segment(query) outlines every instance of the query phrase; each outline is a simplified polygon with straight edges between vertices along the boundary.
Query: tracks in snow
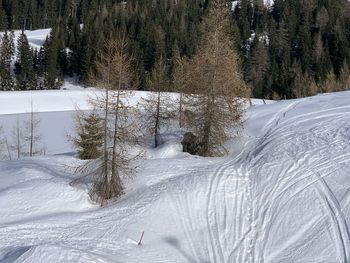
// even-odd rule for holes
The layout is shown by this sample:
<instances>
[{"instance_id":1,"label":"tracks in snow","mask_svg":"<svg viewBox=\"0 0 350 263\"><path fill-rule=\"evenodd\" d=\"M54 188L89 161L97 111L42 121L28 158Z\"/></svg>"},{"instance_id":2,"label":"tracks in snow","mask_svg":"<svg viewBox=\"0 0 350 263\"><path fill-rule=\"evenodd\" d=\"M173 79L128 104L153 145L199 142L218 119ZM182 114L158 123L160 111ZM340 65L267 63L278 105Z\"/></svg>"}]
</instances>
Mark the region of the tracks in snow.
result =
<instances>
[{"instance_id":1,"label":"tracks in snow","mask_svg":"<svg viewBox=\"0 0 350 263\"><path fill-rule=\"evenodd\" d=\"M341 262L346 263L350 261L350 234L348 226L344 215L341 207L336 197L331 189L323 177L318 173L316 173L317 180L317 184L316 188L320 199L324 201L324 209L328 210L328 214L331 219L333 223L333 230L335 233L335 235L338 240L337 244L339 253L341 257Z\"/></svg>"},{"instance_id":2,"label":"tracks in snow","mask_svg":"<svg viewBox=\"0 0 350 263\"><path fill-rule=\"evenodd\" d=\"M302 200L304 196L312 197L315 190L323 212L319 215L314 215L312 219L314 223L302 229L306 235L315 225L330 224L332 231L332 237L338 259L337 262L350 262L350 238L348 224L339 201L324 177L334 178L343 167L344 157L347 151L345 145L349 145L343 138L339 138L338 125L343 122L350 123L349 113L337 112L333 109L321 111L322 115L318 116L318 112L299 115L291 118L286 122L282 121L289 111L295 109L300 102L296 102L289 105L275 114L274 119L265 125L263 135L258 141L257 149L253 150L249 160L252 166L250 171L256 191L256 220L258 230L255 248L255 262L279 262L283 259L288 262L285 257L293 255L288 250L307 254L307 245L294 239L295 244L289 241L284 244L278 244L273 240L277 225L285 225L284 221L296 216L295 220L303 220L290 210L298 205L303 207ZM315 119L319 119L319 123L308 130L303 131L304 125ZM319 256L319 251L312 251L313 257ZM350 110L350 107L339 107L343 110ZM268 257L272 250L275 257ZM329 160L330 156L334 156L334 160ZM284 232L283 228L278 230ZM300 149L299 153L296 149ZM302 234L299 238L303 238Z\"/></svg>"},{"instance_id":3,"label":"tracks in snow","mask_svg":"<svg viewBox=\"0 0 350 263\"><path fill-rule=\"evenodd\" d=\"M250 180L248 172L243 166L237 167L236 160L230 160L219 166L219 168L211 172L209 176L199 176L193 175L191 180L188 183L193 187L188 187L189 191L178 192L176 191L170 194L173 205L179 215L178 223L179 228L183 230L193 262L220 262L224 263L237 262L253 262L253 226L252 222L254 210L252 206L253 200L251 189ZM202 240L202 244L198 247L197 240ZM192 189L196 189L195 193Z\"/></svg>"}]
</instances>

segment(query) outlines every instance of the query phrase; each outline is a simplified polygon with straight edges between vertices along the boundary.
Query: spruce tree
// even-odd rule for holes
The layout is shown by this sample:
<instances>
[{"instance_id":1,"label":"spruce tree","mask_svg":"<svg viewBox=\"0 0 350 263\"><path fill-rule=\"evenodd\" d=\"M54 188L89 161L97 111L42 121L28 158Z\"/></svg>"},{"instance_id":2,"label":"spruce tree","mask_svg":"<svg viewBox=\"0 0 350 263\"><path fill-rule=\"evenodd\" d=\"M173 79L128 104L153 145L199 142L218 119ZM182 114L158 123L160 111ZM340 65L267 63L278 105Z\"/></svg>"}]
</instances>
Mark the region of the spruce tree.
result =
<instances>
[{"instance_id":1,"label":"spruce tree","mask_svg":"<svg viewBox=\"0 0 350 263\"><path fill-rule=\"evenodd\" d=\"M103 142L102 121L99 115L94 112L86 116L79 117L78 124L78 137L74 141L75 146L78 148L79 157L84 160L89 159L97 159L101 155Z\"/></svg>"},{"instance_id":2,"label":"spruce tree","mask_svg":"<svg viewBox=\"0 0 350 263\"><path fill-rule=\"evenodd\" d=\"M58 65L58 43L57 34L56 30L52 30L49 37L46 40L43 47L44 61L45 66L44 75L44 82L45 88L50 89L54 89L59 87L58 77L58 73L57 69Z\"/></svg>"},{"instance_id":3,"label":"spruce tree","mask_svg":"<svg viewBox=\"0 0 350 263\"><path fill-rule=\"evenodd\" d=\"M9 33L5 31L0 40L0 89L3 90L14 90L15 88L13 80L11 76L11 62L14 55L15 48L14 46L13 33Z\"/></svg>"},{"instance_id":4,"label":"spruce tree","mask_svg":"<svg viewBox=\"0 0 350 263\"><path fill-rule=\"evenodd\" d=\"M36 84L37 86L35 74L33 66L34 59L33 55L33 51L30 46L27 38L23 30L18 39L17 44L17 50L18 48L17 56L17 60L15 64L15 71L16 75L17 87L20 90L29 90L36 89Z\"/></svg>"},{"instance_id":5,"label":"spruce tree","mask_svg":"<svg viewBox=\"0 0 350 263\"><path fill-rule=\"evenodd\" d=\"M0 1L0 31L3 31L7 29L8 27L8 23L6 14L3 7L2 1Z\"/></svg>"},{"instance_id":6,"label":"spruce tree","mask_svg":"<svg viewBox=\"0 0 350 263\"><path fill-rule=\"evenodd\" d=\"M264 86L267 73L269 69L270 63L269 59L268 48L264 40L259 38L261 37L257 35L252 45L251 53L249 58L248 71L248 79L252 88L253 95L257 97L263 97L265 94Z\"/></svg>"}]
</instances>

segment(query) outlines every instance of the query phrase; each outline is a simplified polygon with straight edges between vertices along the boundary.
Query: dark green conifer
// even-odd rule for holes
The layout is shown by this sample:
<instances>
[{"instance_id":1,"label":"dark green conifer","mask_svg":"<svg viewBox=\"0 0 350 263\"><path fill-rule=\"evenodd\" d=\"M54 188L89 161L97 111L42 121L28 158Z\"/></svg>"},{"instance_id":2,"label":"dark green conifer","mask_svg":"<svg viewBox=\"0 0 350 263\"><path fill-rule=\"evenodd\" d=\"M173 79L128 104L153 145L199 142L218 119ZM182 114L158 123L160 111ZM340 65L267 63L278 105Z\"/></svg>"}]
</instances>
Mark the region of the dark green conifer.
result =
<instances>
[{"instance_id":1,"label":"dark green conifer","mask_svg":"<svg viewBox=\"0 0 350 263\"><path fill-rule=\"evenodd\" d=\"M34 70L33 65L34 59L33 55L33 51L30 46L27 38L23 30L18 39L17 44L17 50L18 48L17 56L17 60L15 64L15 69L17 85L17 89L22 90L27 90L36 89L36 79Z\"/></svg>"}]
</instances>

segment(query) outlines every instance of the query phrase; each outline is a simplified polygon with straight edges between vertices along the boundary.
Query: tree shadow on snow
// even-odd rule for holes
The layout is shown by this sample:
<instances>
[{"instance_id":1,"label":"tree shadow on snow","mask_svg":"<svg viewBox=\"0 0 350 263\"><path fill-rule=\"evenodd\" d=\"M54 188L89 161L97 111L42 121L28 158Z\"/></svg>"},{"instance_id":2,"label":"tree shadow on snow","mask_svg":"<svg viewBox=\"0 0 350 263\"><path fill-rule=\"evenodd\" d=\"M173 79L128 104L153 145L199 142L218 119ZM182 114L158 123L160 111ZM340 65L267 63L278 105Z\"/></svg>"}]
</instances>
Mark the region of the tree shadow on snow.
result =
<instances>
[{"instance_id":1,"label":"tree shadow on snow","mask_svg":"<svg viewBox=\"0 0 350 263\"><path fill-rule=\"evenodd\" d=\"M208 261L202 260L198 261L192 257L187 252L183 250L179 241L177 238L170 236L163 238L163 240L168 244L174 248L190 263L211 263Z\"/></svg>"},{"instance_id":2,"label":"tree shadow on snow","mask_svg":"<svg viewBox=\"0 0 350 263\"><path fill-rule=\"evenodd\" d=\"M18 259L24 254L32 248L31 246L25 246L21 247L9 247L4 250L7 250L8 252L1 256L0 254L0 263L10 263L14 262Z\"/></svg>"}]
</instances>

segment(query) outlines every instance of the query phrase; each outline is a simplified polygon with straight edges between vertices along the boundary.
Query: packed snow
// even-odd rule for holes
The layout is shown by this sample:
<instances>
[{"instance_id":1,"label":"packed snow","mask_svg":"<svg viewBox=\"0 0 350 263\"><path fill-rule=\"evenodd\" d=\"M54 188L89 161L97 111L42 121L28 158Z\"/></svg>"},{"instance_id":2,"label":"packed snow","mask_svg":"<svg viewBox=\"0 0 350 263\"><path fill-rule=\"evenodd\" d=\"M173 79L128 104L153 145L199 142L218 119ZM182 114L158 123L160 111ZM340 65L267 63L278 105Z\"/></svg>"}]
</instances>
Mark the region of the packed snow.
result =
<instances>
[{"instance_id":1,"label":"packed snow","mask_svg":"<svg viewBox=\"0 0 350 263\"><path fill-rule=\"evenodd\" d=\"M63 90L34 92L28 97L25 92L0 93L0 121L5 130L19 117L25 116L29 105L26 99L31 97L34 102L34 108L42 118L41 129L49 143L47 156L0 162L0 262L124 262L211 262L350 262L349 222L350 216L350 92L344 92L320 95L313 97L251 106L246 111L246 127L240 139L230 142L231 154L224 158L204 158L181 153L180 132L173 127L168 133L166 143L157 149L147 148L148 154L134 178L125 181L126 193L121 199L104 207L91 203L87 195L88 183L70 184L75 178L72 167L82 162L71 154L62 154L73 150L71 145L66 142L66 132L72 132L73 120L73 110L76 104L87 110L86 98L91 91L75 91ZM143 231L144 236L141 247L137 245ZM135 94L136 98L144 96L143 92Z\"/></svg>"}]
</instances>

